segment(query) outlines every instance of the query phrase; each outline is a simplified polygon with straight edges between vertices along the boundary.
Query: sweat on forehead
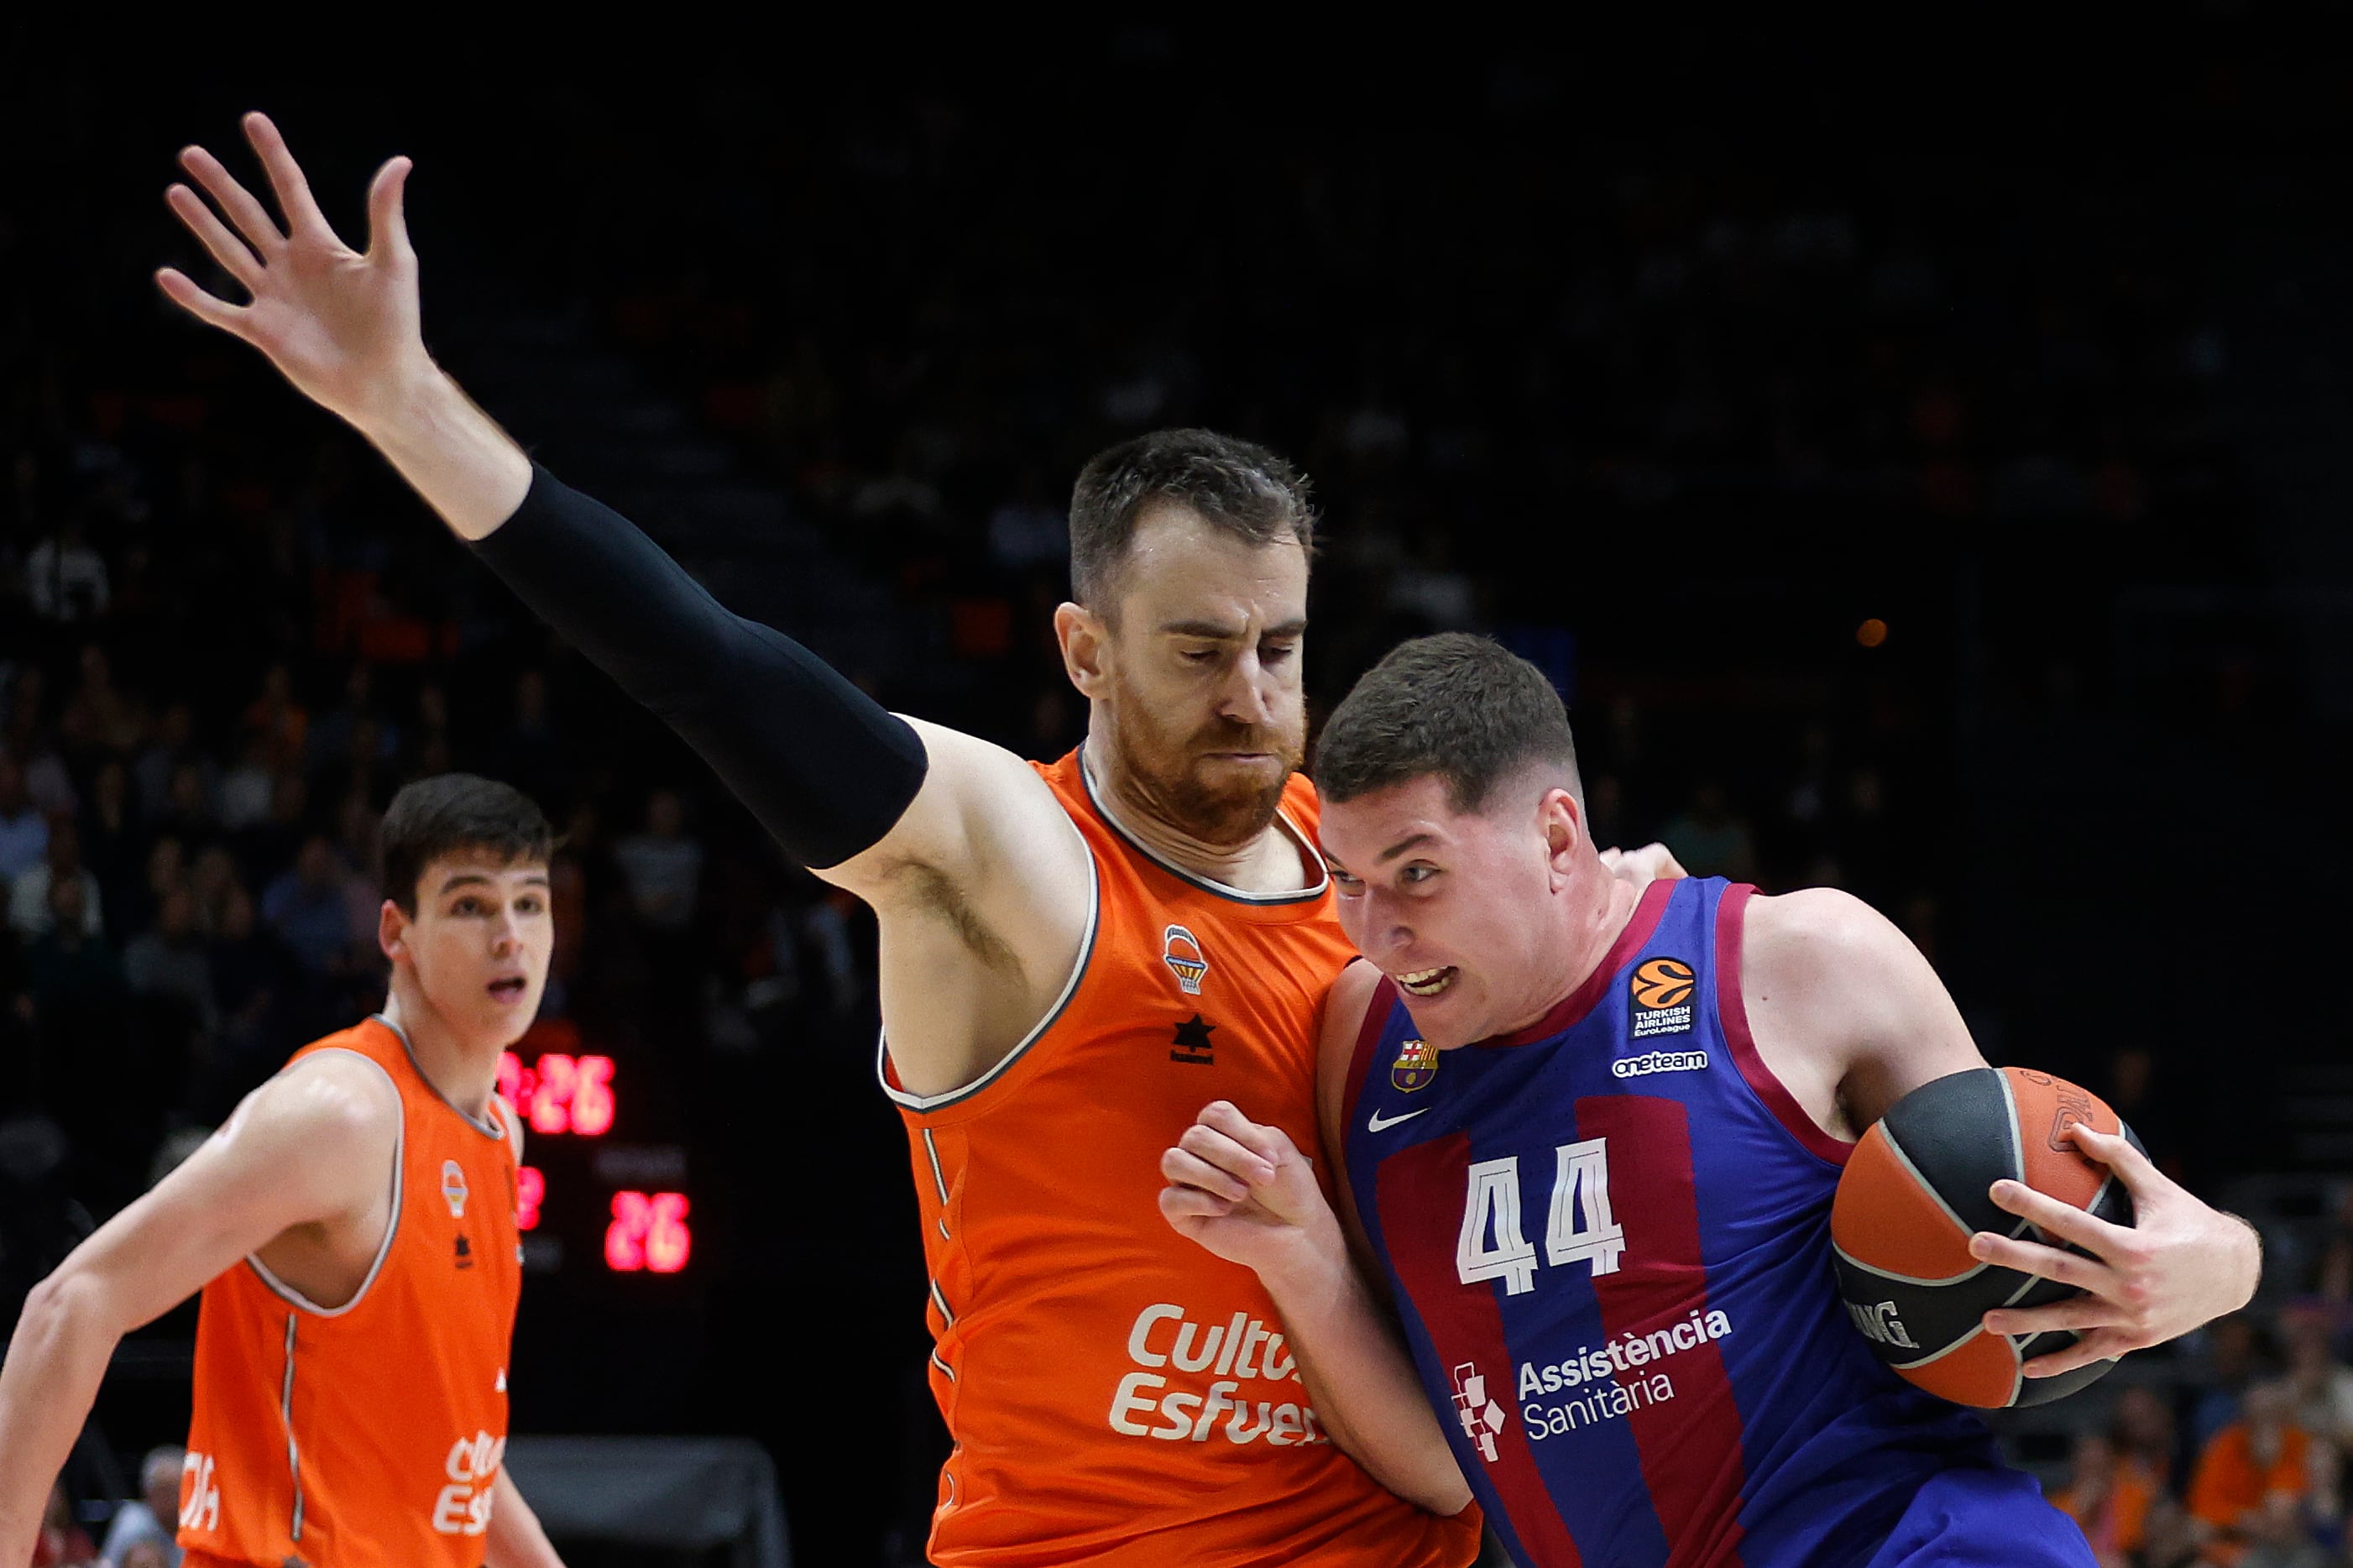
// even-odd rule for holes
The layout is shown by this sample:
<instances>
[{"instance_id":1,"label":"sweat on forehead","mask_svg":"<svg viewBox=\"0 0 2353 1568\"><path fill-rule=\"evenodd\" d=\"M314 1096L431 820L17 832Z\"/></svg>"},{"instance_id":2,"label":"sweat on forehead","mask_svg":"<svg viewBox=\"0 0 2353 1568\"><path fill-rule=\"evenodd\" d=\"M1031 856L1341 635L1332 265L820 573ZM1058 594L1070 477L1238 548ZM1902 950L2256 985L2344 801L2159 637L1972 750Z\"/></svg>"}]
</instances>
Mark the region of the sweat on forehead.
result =
<instances>
[{"instance_id":1,"label":"sweat on forehead","mask_svg":"<svg viewBox=\"0 0 2353 1568\"><path fill-rule=\"evenodd\" d=\"M1345 802L1418 777L1433 776L1445 781L1450 801L1458 813L1483 809L1504 782L1539 769L1556 770L1558 781L1582 800L1574 743L1564 703L1541 671L1488 638L1448 632L1402 643L1358 681L1328 721L1317 743L1313 775L1319 794L1328 802Z\"/></svg>"}]
</instances>

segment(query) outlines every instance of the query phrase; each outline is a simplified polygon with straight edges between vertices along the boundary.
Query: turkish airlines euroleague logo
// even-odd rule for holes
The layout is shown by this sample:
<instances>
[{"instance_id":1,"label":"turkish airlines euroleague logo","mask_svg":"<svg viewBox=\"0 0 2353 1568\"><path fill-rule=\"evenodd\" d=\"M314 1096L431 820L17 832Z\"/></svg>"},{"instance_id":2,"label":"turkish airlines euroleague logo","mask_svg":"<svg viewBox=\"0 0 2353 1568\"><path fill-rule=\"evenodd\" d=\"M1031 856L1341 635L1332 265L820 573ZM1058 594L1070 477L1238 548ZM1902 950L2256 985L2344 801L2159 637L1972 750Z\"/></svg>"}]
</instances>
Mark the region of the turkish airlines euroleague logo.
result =
<instances>
[{"instance_id":1,"label":"turkish airlines euroleague logo","mask_svg":"<svg viewBox=\"0 0 2353 1568\"><path fill-rule=\"evenodd\" d=\"M1695 988L1695 972L1688 963L1670 956L1648 959L1636 968L1629 982L1633 1005L1630 1033L1635 1039L1691 1031L1694 1011L1690 1004Z\"/></svg>"}]
</instances>

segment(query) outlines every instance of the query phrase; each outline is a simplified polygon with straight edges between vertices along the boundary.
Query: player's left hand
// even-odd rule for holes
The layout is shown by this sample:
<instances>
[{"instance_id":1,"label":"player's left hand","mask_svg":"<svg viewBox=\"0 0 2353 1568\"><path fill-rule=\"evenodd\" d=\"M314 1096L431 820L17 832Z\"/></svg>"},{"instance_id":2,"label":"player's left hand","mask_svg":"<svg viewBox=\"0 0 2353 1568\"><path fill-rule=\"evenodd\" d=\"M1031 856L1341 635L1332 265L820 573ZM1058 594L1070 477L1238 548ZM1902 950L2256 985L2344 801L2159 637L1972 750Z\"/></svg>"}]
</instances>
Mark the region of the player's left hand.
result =
<instances>
[{"instance_id":1,"label":"player's left hand","mask_svg":"<svg viewBox=\"0 0 2353 1568\"><path fill-rule=\"evenodd\" d=\"M2072 1330L2082 1336L2073 1346L2025 1363L2024 1376L2048 1377L2165 1342L2243 1306L2253 1296L2260 1268L2260 1244L2251 1226L2206 1205L2168 1177L2126 1139L2076 1125L2070 1131L2080 1152L2111 1168L2133 1199L2135 1225L2120 1226L2013 1181L1996 1182L1989 1192L1996 1205L2032 1222L2047 1237L2083 1247L2090 1257L2054 1247L1979 1232L1970 1240L1973 1258L2080 1288L2085 1295L2037 1308L1991 1310L1982 1319L1986 1331L2014 1336Z\"/></svg>"}]
</instances>

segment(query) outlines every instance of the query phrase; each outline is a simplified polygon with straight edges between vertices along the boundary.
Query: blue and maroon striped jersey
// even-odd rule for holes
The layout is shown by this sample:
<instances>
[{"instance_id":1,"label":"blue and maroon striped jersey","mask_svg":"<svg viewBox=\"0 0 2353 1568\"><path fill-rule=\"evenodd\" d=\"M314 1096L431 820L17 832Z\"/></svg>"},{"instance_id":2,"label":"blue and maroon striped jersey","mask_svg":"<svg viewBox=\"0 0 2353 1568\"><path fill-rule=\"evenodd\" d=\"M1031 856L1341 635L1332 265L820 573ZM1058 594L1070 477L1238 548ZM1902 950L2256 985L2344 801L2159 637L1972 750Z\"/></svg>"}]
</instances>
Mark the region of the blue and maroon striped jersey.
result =
<instances>
[{"instance_id":1,"label":"blue and maroon striped jersey","mask_svg":"<svg viewBox=\"0 0 2353 1568\"><path fill-rule=\"evenodd\" d=\"M1931 1475L1997 1464L1988 1430L1975 1415L1913 1388L1880 1364L1843 1312L1831 1264L1828 1215L1848 1146L1821 1132L1759 1059L1746 1025L1738 976L1743 909L1753 889L1712 879L1654 883L1598 972L1545 1018L1517 1035L1439 1054L1421 1044L1391 984L1377 992L1349 1073L1347 1177L1374 1247L1387 1268L1416 1364L1479 1501L1523 1568L1842 1568L1872 1560Z\"/></svg>"}]
</instances>

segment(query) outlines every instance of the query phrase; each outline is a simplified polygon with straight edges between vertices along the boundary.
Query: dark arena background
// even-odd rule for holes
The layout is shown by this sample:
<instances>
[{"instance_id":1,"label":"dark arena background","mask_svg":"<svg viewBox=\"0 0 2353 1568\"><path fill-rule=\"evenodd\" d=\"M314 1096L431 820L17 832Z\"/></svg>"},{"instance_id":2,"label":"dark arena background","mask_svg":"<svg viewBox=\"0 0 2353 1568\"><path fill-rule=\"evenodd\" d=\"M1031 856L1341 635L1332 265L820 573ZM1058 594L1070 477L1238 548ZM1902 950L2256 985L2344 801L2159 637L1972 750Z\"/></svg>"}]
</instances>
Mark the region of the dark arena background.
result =
<instances>
[{"instance_id":1,"label":"dark arena background","mask_svg":"<svg viewBox=\"0 0 2353 1568\"><path fill-rule=\"evenodd\" d=\"M522 610L357 437L290 392L256 353L178 315L150 281L164 263L223 285L162 204L178 147L201 139L249 174L236 114L269 110L347 238L375 164L406 152L430 347L554 471L633 516L732 606L799 637L886 702L1050 759L1083 732L1049 627L1068 586L1065 499L1085 456L1143 428L1198 423L1270 444L1313 475L1323 514L1308 679L1319 712L1395 640L1438 627L1489 631L1546 668L1570 700L1600 838L1668 843L1694 872L1851 889L1892 915L1936 963L1989 1060L2050 1068L2105 1095L2177 1177L2263 1228L2268 1262L2255 1307L2000 1428L2021 1463L2089 1499L2129 1471L2155 1500L2135 1561L2163 1564L2202 1453L2252 1386L2288 1379L2315 1451L2301 1563L2345 1562L2336 1449L2353 1428L2353 1069L2327 990L2342 974L2353 696L2353 368L2346 59L2316 41L2347 14L2212 4L2057 37L2047 21L1793 38L1757 22L1544 40L1088 25L1054 34L696 36L593 53L416 37L307 58L122 33L57 41L12 20L0 117L0 872L13 879L0 949L0 1322L84 1233L137 1195L294 1048L381 1001L372 833L393 789L454 766L518 784L563 827L554 982L506 1079L536 1130L512 1410L521 1435L745 1440L765 1453L798 1563L918 1563L945 1437L925 1386L924 1282L904 1131L875 1085L872 921L783 858L690 751ZM125 1342L64 1484L94 1541L150 1448L186 1435L194 1303ZM762 1561L747 1522L728 1545L560 1539L573 1563ZM95 932L55 930L47 887L84 871L100 898Z\"/></svg>"}]
</instances>

